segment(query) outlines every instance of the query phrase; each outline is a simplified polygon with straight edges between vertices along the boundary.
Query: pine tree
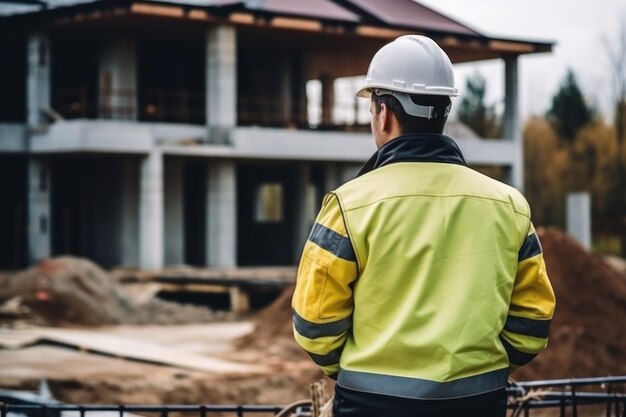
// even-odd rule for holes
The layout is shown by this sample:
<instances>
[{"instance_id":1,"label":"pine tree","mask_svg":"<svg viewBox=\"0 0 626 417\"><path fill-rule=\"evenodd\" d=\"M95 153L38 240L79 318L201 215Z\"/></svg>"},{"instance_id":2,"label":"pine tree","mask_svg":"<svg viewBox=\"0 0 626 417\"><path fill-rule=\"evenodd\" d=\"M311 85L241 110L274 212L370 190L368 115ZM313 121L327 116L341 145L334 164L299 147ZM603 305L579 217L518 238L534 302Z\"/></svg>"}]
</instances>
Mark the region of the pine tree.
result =
<instances>
[{"instance_id":1,"label":"pine tree","mask_svg":"<svg viewBox=\"0 0 626 417\"><path fill-rule=\"evenodd\" d=\"M569 69L557 92L552 99L552 105L547 114L548 119L561 138L569 142L572 142L579 130L590 122L594 116L595 111L586 102L579 87L573 71Z\"/></svg>"},{"instance_id":2,"label":"pine tree","mask_svg":"<svg viewBox=\"0 0 626 417\"><path fill-rule=\"evenodd\" d=\"M466 85L465 90L459 105L458 114L459 120L472 129L475 133L481 137L488 137L497 136L495 125L495 111L493 105L487 106L485 102L486 86L486 79L478 72L466 80Z\"/></svg>"}]
</instances>

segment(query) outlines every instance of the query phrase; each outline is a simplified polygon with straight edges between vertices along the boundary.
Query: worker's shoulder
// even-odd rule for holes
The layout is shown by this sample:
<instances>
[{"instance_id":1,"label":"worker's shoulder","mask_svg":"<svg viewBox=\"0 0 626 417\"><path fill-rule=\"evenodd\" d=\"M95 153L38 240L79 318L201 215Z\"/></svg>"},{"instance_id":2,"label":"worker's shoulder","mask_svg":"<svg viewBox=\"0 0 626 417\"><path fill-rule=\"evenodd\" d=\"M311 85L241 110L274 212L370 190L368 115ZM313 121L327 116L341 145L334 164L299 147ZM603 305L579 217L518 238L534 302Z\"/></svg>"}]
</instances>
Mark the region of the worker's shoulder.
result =
<instances>
[{"instance_id":1,"label":"worker's shoulder","mask_svg":"<svg viewBox=\"0 0 626 417\"><path fill-rule=\"evenodd\" d=\"M448 197L453 196L462 196L470 198L481 198L508 204L519 214L530 217L530 210L527 202L523 195L515 188L463 165L444 163L421 163L408 162L390 164L376 169L345 183L334 192L341 202L345 209L351 209L377 202L393 197L408 196Z\"/></svg>"},{"instance_id":2,"label":"worker's shoulder","mask_svg":"<svg viewBox=\"0 0 626 417\"><path fill-rule=\"evenodd\" d=\"M467 172L465 176L466 180L464 186L467 186L470 190L468 194L480 197L488 198L510 204L515 212L526 217L530 217L530 208L526 199L518 189L512 186L467 167Z\"/></svg>"}]
</instances>

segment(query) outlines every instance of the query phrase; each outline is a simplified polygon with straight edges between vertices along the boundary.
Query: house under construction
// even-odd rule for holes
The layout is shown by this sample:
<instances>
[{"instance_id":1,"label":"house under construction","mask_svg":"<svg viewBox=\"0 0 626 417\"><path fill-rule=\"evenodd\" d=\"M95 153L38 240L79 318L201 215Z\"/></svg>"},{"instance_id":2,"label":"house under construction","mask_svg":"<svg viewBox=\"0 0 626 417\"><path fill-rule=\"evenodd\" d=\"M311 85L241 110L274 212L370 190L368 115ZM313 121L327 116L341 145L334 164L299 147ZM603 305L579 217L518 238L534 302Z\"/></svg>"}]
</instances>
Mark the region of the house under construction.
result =
<instances>
[{"instance_id":1,"label":"house under construction","mask_svg":"<svg viewBox=\"0 0 626 417\"><path fill-rule=\"evenodd\" d=\"M384 44L405 33L422 33L436 40L455 63L494 59L504 60L505 97L503 139L496 141L454 134L470 165L504 167L507 182L522 187L522 150L518 111L518 56L552 50L550 43L492 38L411 0L54 0L20 0L16 3L0 3L0 219L0 268L15 268L52 255L69 254L88 257L104 265L124 265L152 269L174 264L207 265L211 267L295 264L324 194L350 178L375 150L369 131L368 103L355 100L356 77L364 75L372 55Z\"/></svg>"}]
</instances>

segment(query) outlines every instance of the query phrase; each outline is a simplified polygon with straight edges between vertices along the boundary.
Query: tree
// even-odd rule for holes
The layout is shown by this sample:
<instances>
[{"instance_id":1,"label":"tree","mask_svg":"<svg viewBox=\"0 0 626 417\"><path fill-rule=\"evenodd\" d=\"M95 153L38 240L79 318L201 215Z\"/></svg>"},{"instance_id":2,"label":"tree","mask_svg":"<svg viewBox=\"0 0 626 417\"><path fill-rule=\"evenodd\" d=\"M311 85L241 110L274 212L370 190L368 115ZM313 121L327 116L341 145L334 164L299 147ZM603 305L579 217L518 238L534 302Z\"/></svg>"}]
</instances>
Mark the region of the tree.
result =
<instances>
[{"instance_id":1,"label":"tree","mask_svg":"<svg viewBox=\"0 0 626 417\"><path fill-rule=\"evenodd\" d=\"M563 227L565 222L564 215L564 205L566 189L566 176L570 166L570 154L567 148L562 145L558 136L549 123L542 117L536 116L529 119L524 128L523 134L524 144L524 173L525 193L528 199L536 225L554 225Z\"/></svg>"},{"instance_id":2,"label":"tree","mask_svg":"<svg viewBox=\"0 0 626 417\"><path fill-rule=\"evenodd\" d=\"M595 111L587 105L576 80L573 70L569 69L557 92L552 99L552 105L547 115L553 127L561 137L569 142L573 141L578 131L584 126L591 121L594 116Z\"/></svg>"},{"instance_id":3,"label":"tree","mask_svg":"<svg viewBox=\"0 0 626 417\"><path fill-rule=\"evenodd\" d=\"M614 117L614 122L617 146L616 166L617 164L615 187L615 210L618 215L622 256L626 257L626 23L622 20L616 42L609 42L605 40L605 46L609 64L608 68L611 73L611 89L613 93Z\"/></svg>"},{"instance_id":4,"label":"tree","mask_svg":"<svg viewBox=\"0 0 626 417\"><path fill-rule=\"evenodd\" d=\"M618 152L615 131L612 126L606 124L602 118L596 118L579 131L571 148L571 181L569 188L573 190L590 191L592 198L594 216L604 219L615 215L615 189L617 170L617 158Z\"/></svg>"},{"instance_id":5,"label":"tree","mask_svg":"<svg viewBox=\"0 0 626 417\"><path fill-rule=\"evenodd\" d=\"M489 137L498 136L494 106L487 106L485 102L486 84L486 79L479 73L477 72L467 79L465 91L459 105L458 114L460 121L472 129L475 133L481 137Z\"/></svg>"}]
</instances>

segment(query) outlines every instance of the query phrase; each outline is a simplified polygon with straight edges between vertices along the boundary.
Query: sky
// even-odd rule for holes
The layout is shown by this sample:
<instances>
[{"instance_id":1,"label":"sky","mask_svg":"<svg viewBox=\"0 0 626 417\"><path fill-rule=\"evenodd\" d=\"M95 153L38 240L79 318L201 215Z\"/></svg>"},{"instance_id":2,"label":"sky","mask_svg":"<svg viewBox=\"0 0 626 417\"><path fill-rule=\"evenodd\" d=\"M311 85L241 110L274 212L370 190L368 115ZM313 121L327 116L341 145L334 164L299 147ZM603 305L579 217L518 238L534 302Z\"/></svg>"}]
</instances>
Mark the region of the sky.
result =
<instances>
[{"instance_id":1,"label":"sky","mask_svg":"<svg viewBox=\"0 0 626 417\"><path fill-rule=\"evenodd\" d=\"M621 25L626 27L626 0L422 0L418 2L445 14L487 36L556 42L551 53L525 55L519 58L520 94L520 113L523 120L534 114L543 114L550 108L551 100L569 68L573 70L585 97L605 115L610 114L610 80L607 68L608 62L604 38L614 45ZM487 79L487 104L502 103L504 84L504 66L500 60L473 64L455 64L456 83L462 95L466 77L478 71Z\"/></svg>"}]
</instances>

